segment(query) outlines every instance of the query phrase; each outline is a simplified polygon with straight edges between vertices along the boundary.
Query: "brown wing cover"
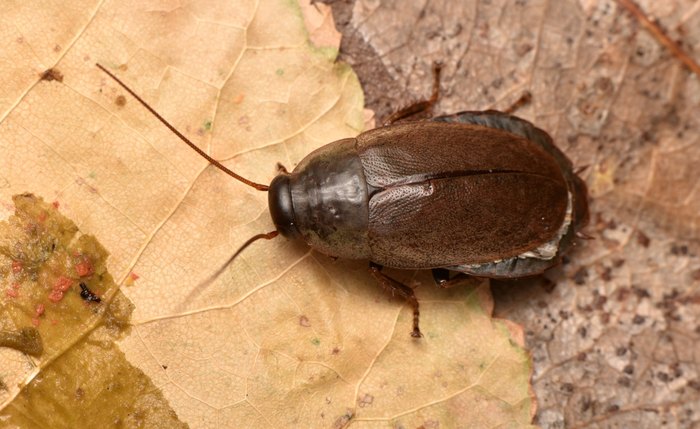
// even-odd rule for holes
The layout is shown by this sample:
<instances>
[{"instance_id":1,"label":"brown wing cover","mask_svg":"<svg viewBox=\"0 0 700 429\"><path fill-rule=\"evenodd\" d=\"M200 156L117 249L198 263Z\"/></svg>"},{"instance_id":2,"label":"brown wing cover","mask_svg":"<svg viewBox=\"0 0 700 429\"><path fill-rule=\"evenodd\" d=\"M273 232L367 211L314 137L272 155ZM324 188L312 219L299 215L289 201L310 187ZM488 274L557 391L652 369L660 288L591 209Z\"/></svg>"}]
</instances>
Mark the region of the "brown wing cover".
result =
<instances>
[{"instance_id":1,"label":"brown wing cover","mask_svg":"<svg viewBox=\"0 0 700 429\"><path fill-rule=\"evenodd\" d=\"M379 189L399 184L413 183L447 175L468 175L491 170L525 172L546 176L564 183L560 168L552 156L540 146L524 138L500 129L470 124L430 122L415 122L379 128L363 133L357 137L359 154L364 168L368 184Z\"/></svg>"},{"instance_id":2,"label":"brown wing cover","mask_svg":"<svg viewBox=\"0 0 700 429\"><path fill-rule=\"evenodd\" d=\"M554 237L564 220L568 198L567 187L559 168L553 158L537 145L506 131L479 126L459 124L436 124L427 122L408 126L385 127L358 137L358 147L368 183L376 189L369 203L369 242L373 261L383 265L399 268L427 268L489 262L514 256L536 248Z\"/></svg>"}]
</instances>

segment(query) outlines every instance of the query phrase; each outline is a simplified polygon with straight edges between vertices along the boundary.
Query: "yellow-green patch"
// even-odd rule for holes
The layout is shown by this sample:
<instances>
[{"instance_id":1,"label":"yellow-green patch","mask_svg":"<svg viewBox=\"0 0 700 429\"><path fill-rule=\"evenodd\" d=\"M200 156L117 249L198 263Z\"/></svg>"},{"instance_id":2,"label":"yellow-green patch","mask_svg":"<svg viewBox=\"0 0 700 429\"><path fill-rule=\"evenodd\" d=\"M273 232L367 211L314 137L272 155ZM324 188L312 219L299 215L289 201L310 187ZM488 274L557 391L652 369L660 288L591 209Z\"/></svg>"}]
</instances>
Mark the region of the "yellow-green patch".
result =
<instances>
[{"instance_id":1,"label":"yellow-green patch","mask_svg":"<svg viewBox=\"0 0 700 429\"><path fill-rule=\"evenodd\" d=\"M49 204L29 193L13 197L16 212L8 221L0 223L0 345L16 351L16 359L24 359L35 375L27 385L10 387L3 385L13 399L0 410L0 421L14 427L124 427L175 428L184 427L161 393L144 373L130 364L114 342L129 332L129 319L134 306L120 293L104 265L108 254L93 236L79 235L76 225L58 211L58 204ZM0 379L4 375L0 364ZM84 291L90 291L92 299Z\"/></svg>"}]
</instances>

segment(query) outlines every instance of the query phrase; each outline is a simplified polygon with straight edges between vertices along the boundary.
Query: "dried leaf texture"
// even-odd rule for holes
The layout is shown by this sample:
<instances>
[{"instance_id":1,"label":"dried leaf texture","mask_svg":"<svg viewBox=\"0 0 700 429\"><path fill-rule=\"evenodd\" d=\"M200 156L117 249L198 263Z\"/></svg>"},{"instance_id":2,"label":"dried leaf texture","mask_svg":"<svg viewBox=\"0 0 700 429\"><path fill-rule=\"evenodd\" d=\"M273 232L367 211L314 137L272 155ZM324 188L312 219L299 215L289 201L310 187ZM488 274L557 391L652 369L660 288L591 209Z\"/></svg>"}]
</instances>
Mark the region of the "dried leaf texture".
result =
<instances>
[{"instance_id":1,"label":"dried leaf texture","mask_svg":"<svg viewBox=\"0 0 700 429\"><path fill-rule=\"evenodd\" d=\"M28 191L59 202L62 213L73 219L82 232L94 235L111 254L106 265L134 307L131 334L118 343L128 360L155 383L181 421L192 427L320 427L457 426L467 421L482 427L528 427L533 414L530 357L522 350L523 333L516 325L491 318L492 302L485 283L476 282L448 291L435 291L429 276L391 273L417 288L422 303L424 340L410 339L411 311L376 286L363 263L333 261L285 239L255 243L217 281L203 289L196 288L251 235L272 230L266 195L236 182L197 156L94 65L97 61L115 73L193 141L235 171L257 182L268 183L276 172L276 161L292 168L303 156L322 144L359 133L364 126L363 97L357 78L347 65L335 62L338 38L329 24L329 9L285 0L172 2L12 3L3 11L0 96L0 215L12 214L11 195ZM1 349L0 377L19 384L43 369L18 351ZM3 404L12 403L17 388L0 392Z\"/></svg>"},{"instance_id":2,"label":"dried leaf texture","mask_svg":"<svg viewBox=\"0 0 700 429\"><path fill-rule=\"evenodd\" d=\"M442 98L437 113L490 108L505 109L526 90L533 94L533 102L517 112L550 132L560 147L581 167L591 195L592 221L586 232L594 237L573 251L568 264L546 275L556 286L543 287L541 281L524 281L496 286L496 312L524 324L535 367L534 386L540 408L535 422L546 428L667 427L691 428L700 425L700 348L700 301L698 293L700 282L700 189L697 170L700 160L699 77L691 73L615 1L420 1L412 2L359 0L336 5L336 15L345 25L342 49L365 85L368 106L385 115L408 100L429 93L431 61L441 60L445 63ZM659 22L698 61L700 34L700 8L697 2L676 0L665 2L639 1L640 6Z\"/></svg>"}]
</instances>

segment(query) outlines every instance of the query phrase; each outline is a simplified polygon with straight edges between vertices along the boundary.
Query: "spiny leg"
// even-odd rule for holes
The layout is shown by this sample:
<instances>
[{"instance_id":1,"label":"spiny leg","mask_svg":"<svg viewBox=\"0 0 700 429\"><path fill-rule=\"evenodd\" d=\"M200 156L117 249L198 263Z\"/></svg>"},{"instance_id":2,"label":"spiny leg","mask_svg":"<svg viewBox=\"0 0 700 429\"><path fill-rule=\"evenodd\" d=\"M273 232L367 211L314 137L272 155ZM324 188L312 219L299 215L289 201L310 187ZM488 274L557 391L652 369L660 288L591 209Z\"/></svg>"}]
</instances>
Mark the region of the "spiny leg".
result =
<instances>
[{"instance_id":1,"label":"spiny leg","mask_svg":"<svg viewBox=\"0 0 700 429\"><path fill-rule=\"evenodd\" d=\"M383 123L383 125L389 125L397 121L431 109L437 101L439 97L440 83L440 76L442 67L442 63L438 61L433 63L433 75L434 79L433 86L433 91L431 97L428 99L417 102L405 107L389 116Z\"/></svg>"},{"instance_id":2,"label":"spiny leg","mask_svg":"<svg viewBox=\"0 0 700 429\"><path fill-rule=\"evenodd\" d=\"M415 338L419 338L422 337L419 327L419 304L414 292L411 288L381 273L381 266L374 263L370 262L369 269L371 274L385 290L391 292L392 296L398 295L404 298L413 310L413 330L410 335Z\"/></svg>"},{"instance_id":3,"label":"spiny leg","mask_svg":"<svg viewBox=\"0 0 700 429\"><path fill-rule=\"evenodd\" d=\"M450 279L450 271L446 269L442 268L436 268L431 270L434 280L437 286L441 288L449 288L454 286L464 281L469 276L463 273L459 273L454 277Z\"/></svg>"},{"instance_id":4,"label":"spiny leg","mask_svg":"<svg viewBox=\"0 0 700 429\"><path fill-rule=\"evenodd\" d=\"M532 99L532 94L528 91L527 91L521 95L518 100L515 101L510 107L502 112L508 114L513 114L517 110L530 103Z\"/></svg>"}]
</instances>

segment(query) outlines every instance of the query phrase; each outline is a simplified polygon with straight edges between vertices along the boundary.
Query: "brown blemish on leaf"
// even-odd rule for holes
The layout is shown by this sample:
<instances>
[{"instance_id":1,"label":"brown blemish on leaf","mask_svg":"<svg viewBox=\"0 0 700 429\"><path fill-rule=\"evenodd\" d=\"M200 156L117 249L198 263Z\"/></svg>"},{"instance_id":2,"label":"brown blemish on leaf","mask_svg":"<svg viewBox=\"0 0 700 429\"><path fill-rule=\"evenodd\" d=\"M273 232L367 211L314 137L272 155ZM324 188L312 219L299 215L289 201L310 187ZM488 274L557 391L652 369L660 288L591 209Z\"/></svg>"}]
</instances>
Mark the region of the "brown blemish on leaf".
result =
<instances>
[{"instance_id":1,"label":"brown blemish on leaf","mask_svg":"<svg viewBox=\"0 0 700 429\"><path fill-rule=\"evenodd\" d=\"M374 396L369 394L365 394L360 398L358 400L358 406L362 408L370 406L372 404L374 400Z\"/></svg>"},{"instance_id":2,"label":"brown blemish on leaf","mask_svg":"<svg viewBox=\"0 0 700 429\"><path fill-rule=\"evenodd\" d=\"M120 107L123 107L126 103L126 97L123 95L118 95L115 100L115 104Z\"/></svg>"},{"instance_id":3,"label":"brown blemish on leaf","mask_svg":"<svg viewBox=\"0 0 700 429\"><path fill-rule=\"evenodd\" d=\"M45 70L41 75L41 80L48 81L54 81L62 82L64 76L59 70L52 68Z\"/></svg>"},{"instance_id":4,"label":"brown blemish on leaf","mask_svg":"<svg viewBox=\"0 0 700 429\"><path fill-rule=\"evenodd\" d=\"M310 327L311 325L307 316L303 315L302 314L299 318L299 324L304 327Z\"/></svg>"},{"instance_id":5,"label":"brown blemish on leaf","mask_svg":"<svg viewBox=\"0 0 700 429\"><path fill-rule=\"evenodd\" d=\"M6 347L11 348L32 356L40 356L43 351L43 345L40 333L35 327L24 327L16 331L0 331L0 347Z\"/></svg>"},{"instance_id":6,"label":"brown blemish on leaf","mask_svg":"<svg viewBox=\"0 0 700 429\"><path fill-rule=\"evenodd\" d=\"M334 421L333 428L336 429L340 429L345 428L350 421L354 415L353 411L349 409L347 409L345 414L339 417Z\"/></svg>"},{"instance_id":7,"label":"brown blemish on leaf","mask_svg":"<svg viewBox=\"0 0 700 429\"><path fill-rule=\"evenodd\" d=\"M575 284L579 285L583 285L585 284L588 277L588 269L585 267L580 267L576 272L573 277Z\"/></svg>"}]
</instances>

